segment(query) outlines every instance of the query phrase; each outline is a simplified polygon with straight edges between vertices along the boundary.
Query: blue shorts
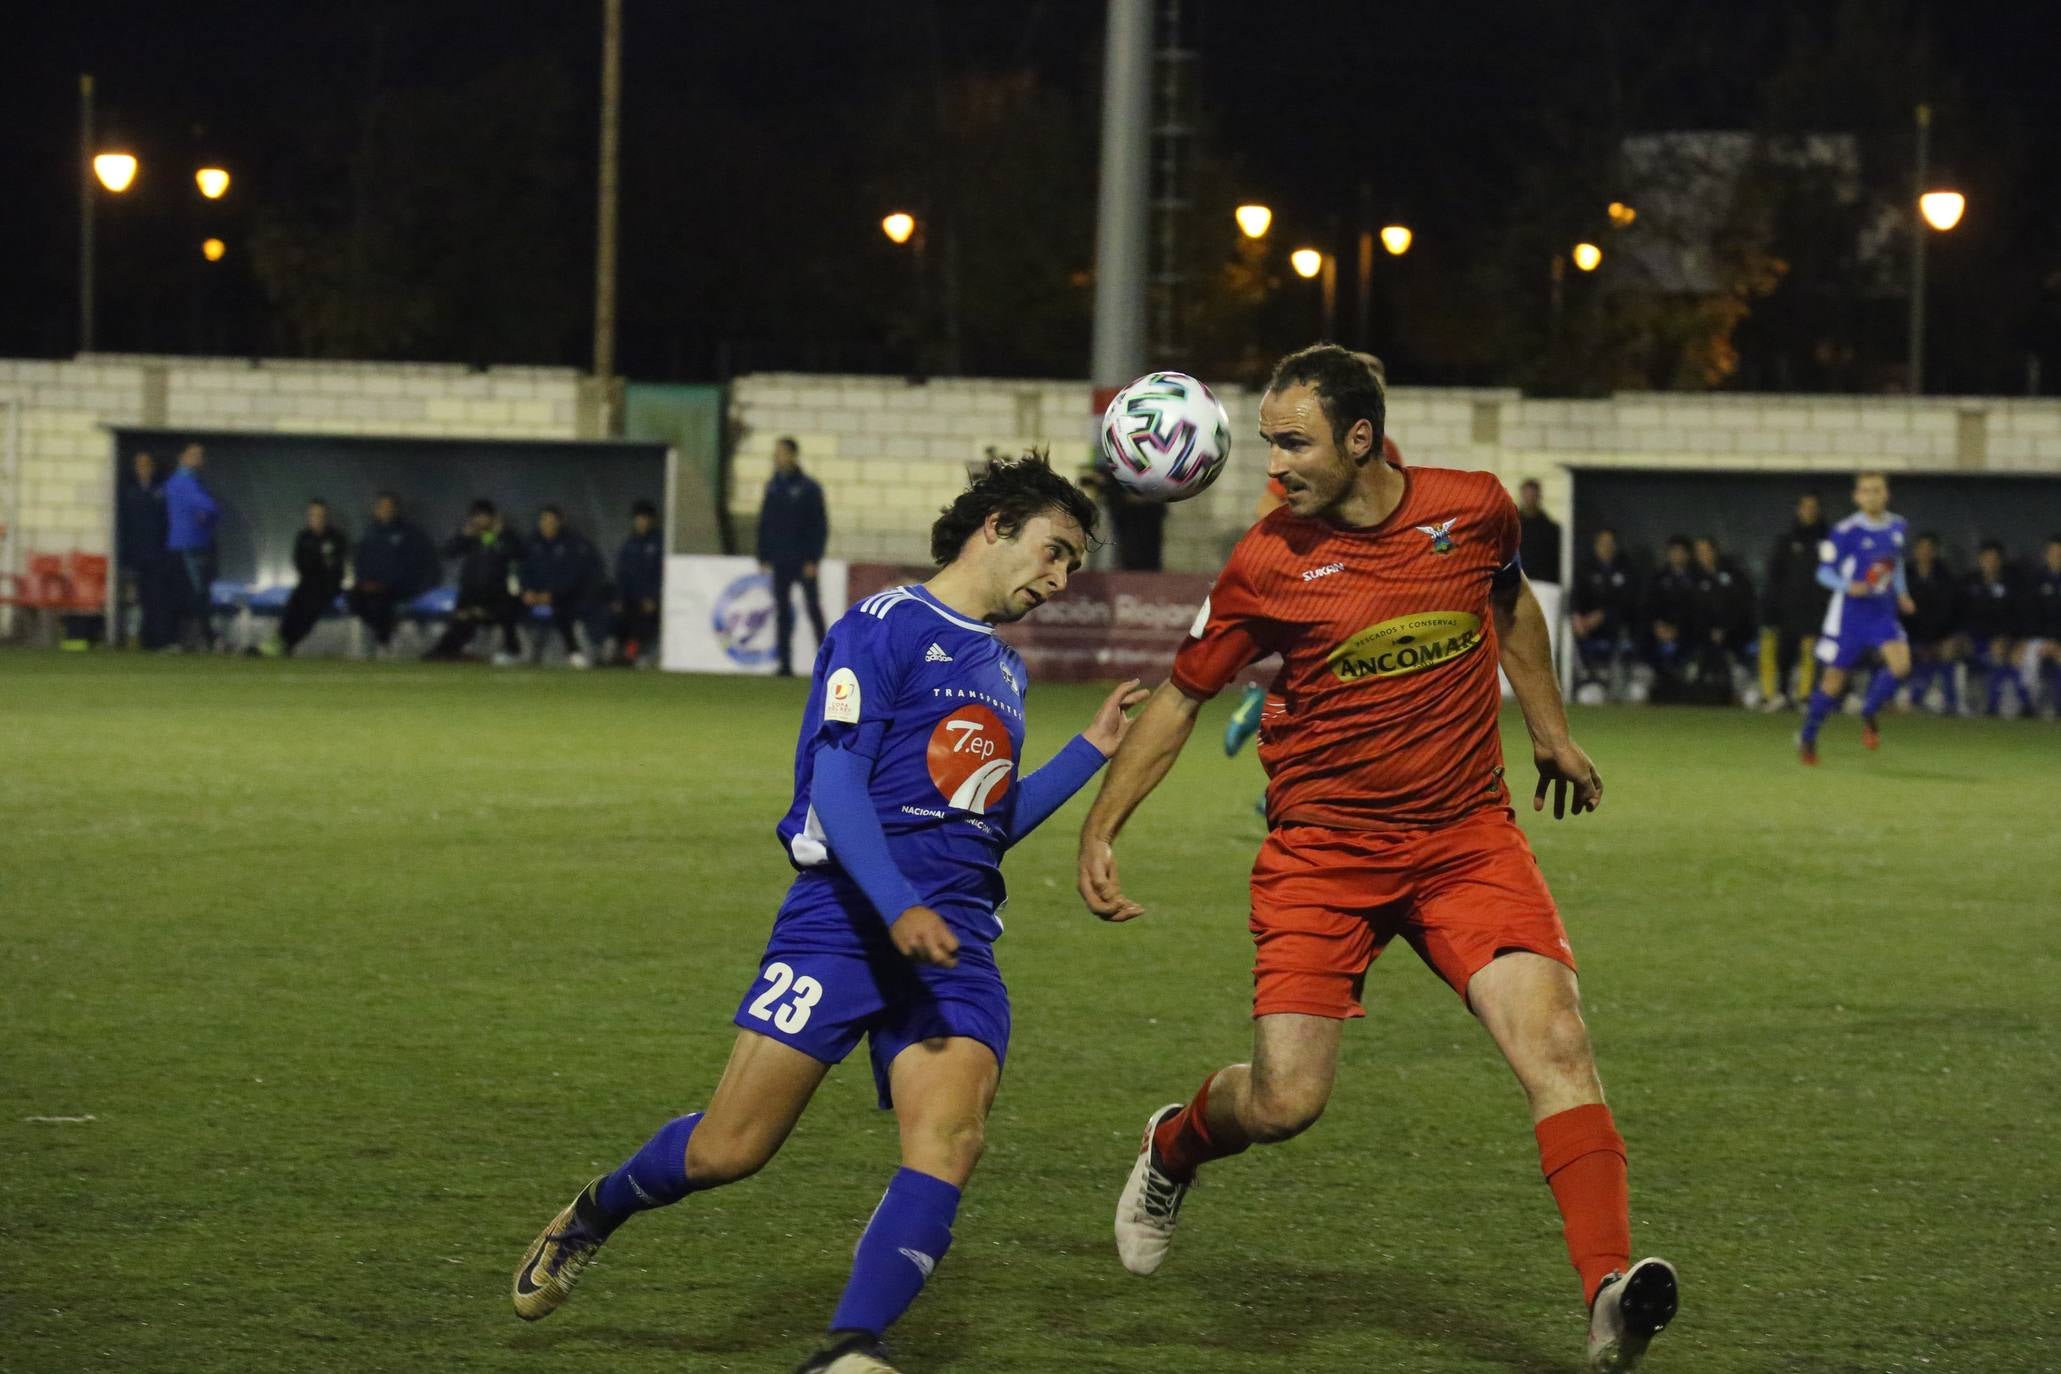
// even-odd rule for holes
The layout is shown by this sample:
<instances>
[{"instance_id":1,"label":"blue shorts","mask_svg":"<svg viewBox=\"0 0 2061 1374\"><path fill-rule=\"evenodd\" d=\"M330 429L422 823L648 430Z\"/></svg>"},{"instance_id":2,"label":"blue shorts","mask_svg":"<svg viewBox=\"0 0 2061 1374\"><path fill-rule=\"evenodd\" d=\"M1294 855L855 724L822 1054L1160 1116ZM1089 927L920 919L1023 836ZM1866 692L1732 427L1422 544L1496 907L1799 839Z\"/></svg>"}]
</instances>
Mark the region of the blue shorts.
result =
<instances>
[{"instance_id":1,"label":"blue shorts","mask_svg":"<svg viewBox=\"0 0 2061 1374\"><path fill-rule=\"evenodd\" d=\"M895 1058L911 1045L939 1037L966 1037L988 1046L1000 1064L1005 1062L1011 1027L1011 1004L989 945L962 940L956 968L916 965L883 941L862 941L855 932L848 949L828 950L819 937L783 940L783 923L776 923L757 981L745 995L733 1019L738 1027L778 1040L826 1064L842 1063L863 1036L867 1039L880 1107L891 1108L890 1071ZM857 919L877 920L869 910Z\"/></svg>"},{"instance_id":2,"label":"blue shorts","mask_svg":"<svg viewBox=\"0 0 2061 1374\"><path fill-rule=\"evenodd\" d=\"M1859 624L1849 619L1837 636L1822 634L1815 640L1814 657L1822 664L1833 669L1846 670L1852 668L1884 644L1906 642L1907 637L1901 624L1893 619L1882 625Z\"/></svg>"}]
</instances>

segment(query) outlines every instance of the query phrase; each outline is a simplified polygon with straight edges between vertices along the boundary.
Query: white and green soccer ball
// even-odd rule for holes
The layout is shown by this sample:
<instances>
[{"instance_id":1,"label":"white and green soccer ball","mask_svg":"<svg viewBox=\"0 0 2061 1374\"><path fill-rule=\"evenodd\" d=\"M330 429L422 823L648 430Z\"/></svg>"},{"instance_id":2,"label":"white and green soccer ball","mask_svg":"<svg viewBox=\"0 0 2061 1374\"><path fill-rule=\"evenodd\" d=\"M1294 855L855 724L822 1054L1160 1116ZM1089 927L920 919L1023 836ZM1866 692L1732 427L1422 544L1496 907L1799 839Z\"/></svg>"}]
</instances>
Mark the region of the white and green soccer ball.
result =
<instances>
[{"instance_id":1,"label":"white and green soccer ball","mask_svg":"<svg viewBox=\"0 0 2061 1374\"><path fill-rule=\"evenodd\" d=\"M1116 481L1136 496L1155 503L1186 500L1207 489L1223 469L1230 453L1230 427L1223 407L1205 383L1184 373L1163 371L1142 376L1118 391L1105 410L1099 438L1104 458Z\"/></svg>"}]
</instances>

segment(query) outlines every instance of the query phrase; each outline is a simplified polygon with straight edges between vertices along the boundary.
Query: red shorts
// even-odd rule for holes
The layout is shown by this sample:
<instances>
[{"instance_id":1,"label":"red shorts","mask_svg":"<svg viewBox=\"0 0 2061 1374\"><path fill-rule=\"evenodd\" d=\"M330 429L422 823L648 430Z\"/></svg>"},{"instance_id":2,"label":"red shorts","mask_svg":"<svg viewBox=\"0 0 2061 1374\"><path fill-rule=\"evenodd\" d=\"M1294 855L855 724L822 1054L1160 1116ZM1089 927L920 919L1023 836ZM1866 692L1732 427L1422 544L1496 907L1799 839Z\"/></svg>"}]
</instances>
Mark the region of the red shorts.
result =
<instances>
[{"instance_id":1,"label":"red shorts","mask_svg":"<svg viewBox=\"0 0 2061 1374\"><path fill-rule=\"evenodd\" d=\"M1356 831L1291 824L1272 830L1260 851L1251 878L1251 928L1257 946L1254 1015L1297 1013L1343 1019L1365 1015L1361 999L1368 967L1398 933L1465 1000L1469 980L1501 952L1533 951L1574 969L1575 963L1551 894L1512 811L1492 808L1439 828Z\"/></svg>"}]
</instances>

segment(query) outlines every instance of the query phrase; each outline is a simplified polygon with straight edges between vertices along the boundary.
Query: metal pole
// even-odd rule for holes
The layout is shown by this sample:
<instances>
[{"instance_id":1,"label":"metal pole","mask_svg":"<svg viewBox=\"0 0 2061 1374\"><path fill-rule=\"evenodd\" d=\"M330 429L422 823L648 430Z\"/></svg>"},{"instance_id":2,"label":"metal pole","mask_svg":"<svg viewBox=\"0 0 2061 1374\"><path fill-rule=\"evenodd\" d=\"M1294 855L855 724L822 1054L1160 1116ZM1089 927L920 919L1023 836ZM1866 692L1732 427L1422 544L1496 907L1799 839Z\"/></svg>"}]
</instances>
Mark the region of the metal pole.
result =
<instances>
[{"instance_id":1,"label":"metal pole","mask_svg":"<svg viewBox=\"0 0 2061 1374\"><path fill-rule=\"evenodd\" d=\"M1357 247L1356 309L1354 342L1359 349L1371 350L1373 346L1370 328L1374 237L1372 215L1372 196L1370 184L1362 182L1359 189L1359 210L1360 226Z\"/></svg>"},{"instance_id":2,"label":"metal pole","mask_svg":"<svg viewBox=\"0 0 2061 1374\"><path fill-rule=\"evenodd\" d=\"M1913 233L1912 274L1907 368L1909 393L1913 395L1923 394L1926 276L1926 226L1917 200L1925 191L1929 173L1929 150L1931 110L1928 104L1920 103L1915 110L1916 136L1915 182L1907 212L1910 217Z\"/></svg>"},{"instance_id":3,"label":"metal pole","mask_svg":"<svg viewBox=\"0 0 2061 1374\"><path fill-rule=\"evenodd\" d=\"M1091 379L1095 388L1118 388L1140 372L1145 359L1149 105L1152 83L1152 13L1149 0L1109 0L1107 19Z\"/></svg>"},{"instance_id":4,"label":"metal pole","mask_svg":"<svg viewBox=\"0 0 2061 1374\"><path fill-rule=\"evenodd\" d=\"M94 79L89 73L79 77L80 105L80 147L79 164L80 188L79 323L79 352L92 352L95 342L95 269L93 171L92 165L94 136Z\"/></svg>"},{"instance_id":5,"label":"metal pole","mask_svg":"<svg viewBox=\"0 0 2061 1374\"><path fill-rule=\"evenodd\" d=\"M616 371L615 344L617 265L617 224L621 74L622 0L604 0L604 43L602 69L602 103L600 137L593 362L594 377L605 387L610 387Z\"/></svg>"}]
</instances>

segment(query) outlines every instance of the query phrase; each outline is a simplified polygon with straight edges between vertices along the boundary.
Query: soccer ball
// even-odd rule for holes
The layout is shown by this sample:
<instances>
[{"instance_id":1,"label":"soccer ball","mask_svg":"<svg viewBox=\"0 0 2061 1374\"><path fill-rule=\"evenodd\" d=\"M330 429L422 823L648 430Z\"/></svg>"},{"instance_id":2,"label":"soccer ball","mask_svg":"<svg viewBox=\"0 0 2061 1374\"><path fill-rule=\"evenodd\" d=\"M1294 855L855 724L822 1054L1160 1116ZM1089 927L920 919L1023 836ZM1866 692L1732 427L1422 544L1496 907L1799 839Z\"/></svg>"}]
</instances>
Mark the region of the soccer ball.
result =
<instances>
[{"instance_id":1,"label":"soccer ball","mask_svg":"<svg viewBox=\"0 0 2061 1374\"><path fill-rule=\"evenodd\" d=\"M1223 408L1205 383L1179 372L1154 372L1139 378L1120 390L1106 407L1101 426L1101 451L1116 480L1134 495L1152 502L1175 502L1193 497L1208 488L1224 468L1230 449L1230 428Z\"/></svg>"}]
</instances>

